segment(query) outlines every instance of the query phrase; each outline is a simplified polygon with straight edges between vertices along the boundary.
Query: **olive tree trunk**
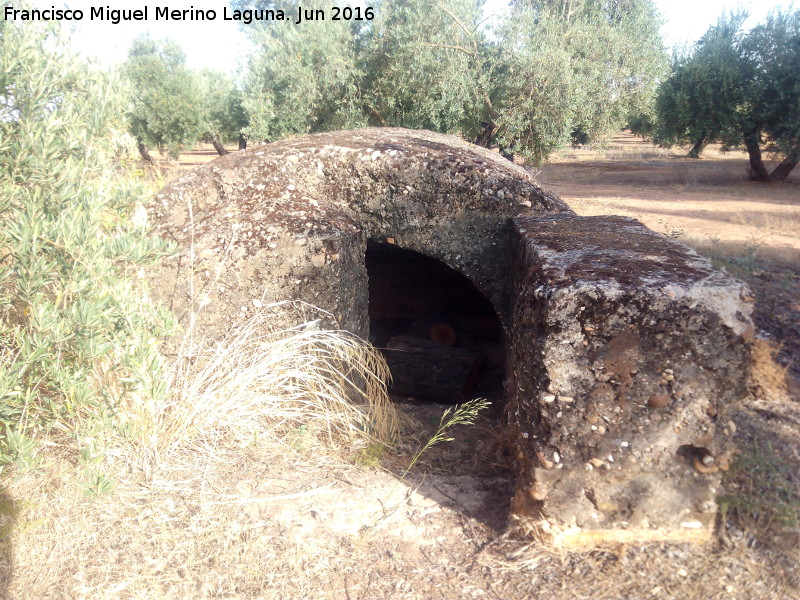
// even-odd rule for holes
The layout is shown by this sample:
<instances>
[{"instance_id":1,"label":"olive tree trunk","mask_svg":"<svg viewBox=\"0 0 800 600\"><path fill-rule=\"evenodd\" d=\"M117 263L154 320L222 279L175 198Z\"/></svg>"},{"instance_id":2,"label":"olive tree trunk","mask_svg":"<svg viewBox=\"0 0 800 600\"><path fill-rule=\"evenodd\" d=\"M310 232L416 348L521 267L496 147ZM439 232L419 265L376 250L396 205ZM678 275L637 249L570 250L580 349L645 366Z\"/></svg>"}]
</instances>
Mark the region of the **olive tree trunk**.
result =
<instances>
[{"instance_id":1,"label":"olive tree trunk","mask_svg":"<svg viewBox=\"0 0 800 600\"><path fill-rule=\"evenodd\" d=\"M139 141L137 145L138 150L142 158L150 164L154 164L155 161L149 153L144 143Z\"/></svg>"},{"instance_id":2,"label":"olive tree trunk","mask_svg":"<svg viewBox=\"0 0 800 600\"><path fill-rule=\"evenodd\" d=\"M765 182L770 180L770 176L763 162L762 156L759 144L759 136L758 132L752 132L744 135L745 145L749 156L750 172L751 179L758 181Z\"/></svg>"},{"instance_id":3,"label":"olive tree trunk","mask_svg":"<svg viewBox=\"0 0 800 600\"><path fill-rule=\"evenodd\" d=\"M229 153L224 147L218 138L214 137L211 141L214 148L221 157Z\"/></svg>"},{"instance_id":4,"label":"olive tree trunk","mask_svg":"<svg viewBox=\"0 0 800 600\"><path fill-rule=\"evenodd\" d=\"M769 177L770 181L784 181L789 175L794 168L800 161L800 149L794 149L793 151L789 152L782 162L773 170Z\"/></svg>"},{"instance_id":5,"label":"olive tree trunk","mask_svg":"<svg viewBox=\"0 0 800 600\"><path fill-rule=\"evenodd\" d=\"M706 141L707 137L705 133L694 143L688 154L688 158L699 158L702 151L705 147L707 145Z\"/></svg>"}]
</instances>

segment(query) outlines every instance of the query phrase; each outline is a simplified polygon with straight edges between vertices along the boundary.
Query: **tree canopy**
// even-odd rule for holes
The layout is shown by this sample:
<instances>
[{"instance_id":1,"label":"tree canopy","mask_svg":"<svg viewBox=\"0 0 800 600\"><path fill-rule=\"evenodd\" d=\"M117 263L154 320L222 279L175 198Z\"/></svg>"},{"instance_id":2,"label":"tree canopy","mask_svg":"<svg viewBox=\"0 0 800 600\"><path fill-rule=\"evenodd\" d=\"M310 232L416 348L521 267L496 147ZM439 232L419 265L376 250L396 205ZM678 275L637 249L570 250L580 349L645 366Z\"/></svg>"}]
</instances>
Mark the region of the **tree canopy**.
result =
<instances>
[{"instance_id":1,"label":"tree canopy","mask_svg":"<svg viewBox=\"0 0 800 600\"><path fill-rule=\"evenodd\" d=\"M209 69L205 69L197 73L200 99L200 140L211 143L219 154L227 154L223 144L238 141L249 120L244 108L242 93L232 78L224 73Z\"/></svg>"},{"instance_id":2,"label":"tree canopy","mask_svg":"<svg viewBox=\"0 0 800 600\"><path fill-rule=\"evenodd\" d=\"M259 50L250 61L245 81L244 106L250 120L246 132L251 139L268 141L303 132L338 129L365 125L365 119L359 119L358 98L356 83L359 78L357 65L354 59L356 41L359 37L348 21L307 21L300 26L283 26L282 22L247 26ZM289 12L297 6L288 2L270 3ZM318 2L303 3L304 8L313 9L323 6Z\"/></svg>"},{"instance_id":3,"label":"tree canopy","mask_svg":"<svg viewBox=\"0 0 800 600\"><path fill-rule=\"evenodd\" d=\"M184 147L194 144L200 136L201 118L201 103L200 90L194 75L185 65L185 55L177 44L169 40L157 41L145 35L136 39L130 48L127 62L123 65L123 73L130 85L132 92L132 100L129 115L130 131L136 139L143 157L152 160L146 150L147 145L167 150L174 158Z\"/></svg>"},{"instance_id":4,"label":"tree canopy","mask_svg":"<svg viewBox=\"0 0 800 600\"><path fill-rule=\"evenodd\" d=\"M765 23L752 29L742 42L742 51L748 74L748 86L752 108L748 111L750 134L753 141L759 140L765 143L767 151L780 153L784 159L769 176L773 180L785 179L800 160L800 9L793 12L778 12L771 15ZM763 179L766 171L755 166L754 171L757 179ZM752 160L753 153L748 145Z\"/></svg>"},{"instance_id":5,"label":"tree canopy","mask_svg":"<svg viewBox=\"0 0 800 600\"><path fill-rule=\"evenodd\" d=\"M652 98L659 78L665 71L666 59L658 29L659 21L653 4L646 0L620 0L612 3L595 0L536 0L517 2L501 27L498 44L503 74L500 85L495 88L493 101L498 113L499 134L507 143L520 145L528 157L540 162L551 152L569 142L576 134L586 141L602 141L623 125L628 114L644 107Z\"/></svg>"},{"instance_id":6,"label":"tree canopy","mask_svg":"<svg viewBox=\"0 0 800 600\"><path fill-rule=\"evenodd\" d=\"M687 53L674 57L672 73L659 88L656 105L657 109L656 141L666 145L691 144L690 156L698 156L706 144L720 141L725 148L744 147L749 155L751 175L756 181L784 180L800 159L800 11L777 12L770 15L766 22L747 32L742 31L745 14L724 15ZM782 161L770 174L763 162L762 149L783 157Z\"/></svg>"},{"instance_id":7,"label":"tree canopy","mask_svg":"<svg viewBox=\"0 0 800 600\"><path fill-rule=\"evenodd\" d=\"M380 0L374 4L374 19L343 21L305 21L300 26L284 27L271 21L247 27L258 48L247 68L244 105L250 116L249 136L266 142L288 135L372 124L421 128L462 135L486 146L496 144L540 163L550 152L569 143L577 131L588 141L599 141L624 124L628 113L651 100L659 77L664 73L667 61L658 31L659 21L652 0L549 0L517 1L499 25L490 30L482 24L482 3L471 0ZM247 0L235 3L236 7L247 8Z\"/></svg>"},{"instance_id":8,"label":"tree canopy","mask_svg":"<svg viewBox=\"0 0 800 600\"><path fill-rule=\"evenodd\" d=\"M357 57L364 75L359 82L359 91L373 123L377 124L429 129L448 133L458 131L470 136L478 132L488 89L488 52L485 35L476 27L480 20L480 6L472 0L452 0L438 5L419 1L385 0L376 9L376 18L371 28L364 32L363 49Z\"/></svg>"}]
</instances>

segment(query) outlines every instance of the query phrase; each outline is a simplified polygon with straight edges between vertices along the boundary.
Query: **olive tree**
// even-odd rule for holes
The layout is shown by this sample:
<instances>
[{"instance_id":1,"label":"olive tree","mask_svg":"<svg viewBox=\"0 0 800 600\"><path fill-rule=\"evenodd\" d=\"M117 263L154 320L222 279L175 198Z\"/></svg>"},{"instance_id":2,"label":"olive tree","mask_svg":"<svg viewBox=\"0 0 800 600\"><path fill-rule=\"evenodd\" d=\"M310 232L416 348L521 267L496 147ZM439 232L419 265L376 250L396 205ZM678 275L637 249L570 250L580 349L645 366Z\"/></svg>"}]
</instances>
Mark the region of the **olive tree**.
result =
<instances>
[{"instance_id":1,"label":"olive tree","mask_svg":"<svg viewBox=\"0 0 800 600\"><path fill-rule=\"evenodd\" d=\"M468 137L477 136L485 112L490 111L488 78L491 58L485 34L479 27L481 16L480 5L473 0L449 0L445 2L431 2L415 0L386 0L379 5L376 18L364 37L363 50L358 56L364 75L360 82L361 93L372 124L427 129L448 133L460 132Z\"/></svg>"},{"instance_id":2,"label":"olive tree","mask_svg":"<svg viewBox=\"0 0 800 600\"><path fill-rule=\"evenodd\" d=\"M740 13L723 17L702 36L692 49L685 49L675 53L672 63L672 73L660 87L656 102L657 116L655 141L665 145L690 144L689 157L697 158L708 143L719 141L735 145L741 138L741 114L736 114L736 108L744 104L746 97L745 88L745 65L738 48L741 38L741 26L747 15Z\"/></svg>"},{"instance_id":3,"label":"olive tree","mask_svg":"<svg viewBox=\"0 0 800 600\"><path fill-rule=\"evenodd\" d=\"M185 56L181 48L171 40L155 41L145 34L134 40L122 72L129 83L132 93L129 121L130 131L137 141L139 151L144 159L153 162L146 147L155 146L162 150L167 150L174 159L182 149L195 143L200 135L201 105L200 92L196 76L185 66Z\"/></svg>"},{"instance_id":4,"label":"olive tree","mask_svg":"<svg viewBox=\"0 0 800 600\"><path fill-rule=\"evenodd\" d=\"M367 124L359 103L359 83L361 76L356 59L356 47L359 40L359 22L327 21L307 21L299 26L282 22L270 22L248 26L248 31L259 50L250 59L247 70L243 103L249 122L246 132L249 138L262 141L271 141L300 133L347 128ZM297 5L289 2L269 3L288 12L293 11ZM319 2L303 3L304 8L317 9L324 5Z\"/></svg>"},{"instance_id":5,"label":"olive tree","mask_svg":"<svg viewBox=\"0 0 800 600\"><path fill-rule=\"evenodd\" d=\"M800 11L779 12L770 15L766 22L747 32L742 31L745 14L728 15L721 17L694 46L690 51L674 59L672 75L660 86L657 101L656 141L665 145L691 144L690 156L697 156L706 144L719 141L726 148L744 147L748 153L752 179L760 181L784 180L800 160ZM782 157L780 164L770 173L764 164L762 154L764 150Z\"/></svg>"},{"instance_id":6,"label":"olive tree","mask_svg":"<svg viewBox=\"0 0 800 600\"><path fill-rule=\"evenodd\" d=\"M785 180L800 160L800 9L793 12L776 12L770 15L765 23L753 28L744 39L742 45L742 54L748 69L748 92L752 103L749 108L749 132L744 135L754 177L759 180ZM765 145L767 151L776 153L784 158L781 162L769 175L759 159L759 142Z\"/></svg>"},{"instance_id":7,"label":"olive tree","mask_svg":"<svg viewBox=\"0 0 800 600\"><path fill-rule=\"evenodd\" d=\"M542 0L516 2L499 32L500 73L492 94L498 117L498 136L508 144L520 149L527 158L541 163L552 151L567 144L578 136L584 141L601 141L624 125L629 114L643 110L652 99L659 79L665 71L666 59L658 29L660 20L650 0L620 0L613 2L594 0Z\"/></svg>"},{"instance_id":8,"label":"olive tree","mask_svg":"<svg viewBox=\"0 0 800 600\"><path fill-rule=\"evenodd\" d=\"M589 0L516 2L498 27L489 31L482 23L481 3L473 0L381 0L374 3L374 18L346 22L340 21L304 22L294 27L272 22L248 27L257 48L248 67L245 107L250 117L250 136L267 141L288 135L363 125L415 127L462 135L484 146L499 144L508 152L517 152L538 163L554 150L569 143L574 131L594 142L625 124L626 116L648 102L667 62L658 32L658 18L651 0Z\"/></svg>"},{"instance_id":9,"label":"olive tree","mask_svg":"<svg viewBox=\"0 0 800 600\"><path fill-rule=\"evenodd\" d=\"M209 69L204 69L197 74L200 93L200 140L211 143L220 156L228 153L223 144L236 141L241 143L243 133L248 124L248 119L244 109L242 92L231 77L221 72Z\"/></svg>"}]
</instances>

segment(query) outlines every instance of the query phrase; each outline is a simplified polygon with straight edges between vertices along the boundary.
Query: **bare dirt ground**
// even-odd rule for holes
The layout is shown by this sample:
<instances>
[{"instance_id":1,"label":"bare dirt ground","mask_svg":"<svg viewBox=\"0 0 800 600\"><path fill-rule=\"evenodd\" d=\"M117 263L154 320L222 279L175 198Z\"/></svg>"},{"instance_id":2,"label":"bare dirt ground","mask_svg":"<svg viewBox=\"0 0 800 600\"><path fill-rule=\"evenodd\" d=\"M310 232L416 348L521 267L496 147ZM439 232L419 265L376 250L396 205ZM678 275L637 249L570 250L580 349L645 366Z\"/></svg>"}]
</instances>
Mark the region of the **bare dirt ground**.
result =
<instances>
[{"instance_id":1,"label":"bare dirt ground","mask_svg":"<svg viewBox=\"0 0 800 600\"><path fill-rule=\"evenodd\" d=\"M550 549L508 529L507 508L512 486L511 449L503 434L502 398L493 397L493 406L472 425L450 429L453 440L433 446L405 473L417 451L435 433L445 406L404 401L398 407L416 420L397 449L359 448L344 458L321 454L300 430L290 434L280 452L255 445L197 459L190 468L124 477L115 493L92 501L81 498L72 478L55 475L34 490L12 489L0 502L12 505L18 519L0 525L23 532L1 558L0 598L111 598L428 599L487 598L507 600L697 599L778 600L800 599L800 398L793 378L769 360L772 344L781 345L780 361L797 373L800 336L800 172L785 184L766 186L744 180L744 156L714 153L695 161L621 135L603 152L579 150L556 157L540 171L540 179L581 214L626 214L703 251L752 285L757 301L756 317L763 339L756 344L757 373L752 396L733 411L739 455L725 479L717 535L708 545L625 545L582 553ZM215 157L202 150L182 162L199 164Z\"/></svg>"}]
</instances>

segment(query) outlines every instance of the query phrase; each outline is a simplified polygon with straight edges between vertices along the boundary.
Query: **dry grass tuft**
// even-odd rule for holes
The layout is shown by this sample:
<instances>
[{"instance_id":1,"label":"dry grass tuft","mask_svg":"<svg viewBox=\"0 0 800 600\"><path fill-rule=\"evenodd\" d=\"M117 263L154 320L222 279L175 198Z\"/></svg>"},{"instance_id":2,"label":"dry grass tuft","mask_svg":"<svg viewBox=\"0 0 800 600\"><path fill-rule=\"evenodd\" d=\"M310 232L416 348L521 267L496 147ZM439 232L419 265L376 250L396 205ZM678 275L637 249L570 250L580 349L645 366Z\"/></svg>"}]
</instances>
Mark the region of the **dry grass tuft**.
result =
<instances>
[{"instance_id":1,"label":"dry grass tuft","mask_svg":"<svg viewBox=\"0 0 800 600\"><path fill-rule=\"evenodd\" d=\"M763 396L771 398L787 398L789 394L787 379L789 367L781 365L776 358L781 349L776 343L768 340L757 338L753 343L751 351L752 361L751 382Z\"/></svg>"},{"instance_id":2,"label":"dry grass tuft","mask_svg":"<svg viewBox=\"0 0 800 600\"><path fill-rule=\"evenodd\" d=\"M235 489L239 477L255 482L259 474L247 471L258 462L244 452L230 452L206 461L199 453L192 454L197 461L188 469L172 470L163 464L151 484L124 483L113 495L92 499L82 497L76 482L81 475L66 462L54 461L47 466L52 475L35 481L31 478L12 484L16 515L10 522L4 555L0 555L0 573L5 575L6 585L0 588L0 597L21 599L48 598L108 600L140 598L227 598L288 597L279 591L287 588L308 598L315 580L303 577L312 567L318 576L328 572L314 562L335 551L335 541L308 539L295 530L282 505L286 498L315 498L314 491L328 487L318 480L292 481L287 493L252 497ZM290 451L296 469L315 468Z\"/></svg>"},{"instance_id":3,"label":"dry grass tuft","mask_svg":"<svg viewBox=\"0 0 800 600\"><path fill-rule=\"evenodd\" d=\"M637 161L659 159L666 159L674 156L674 152L670 149L656 146L644 147L638 146L601 150L599 153L602 159L610 161Z\"/></svg>"},{"instance_id":4,"label":"dry grass tuft","mask_svg":"<svg viewBox=\"0 0 800 600\"><path fill-rule=\"evenodd\" d=\"M275 323L285 323L287 314L295 312L296 303L280 303L269 306L233 329L229 337L198 353L186 345L172 365L167 402L144 402L126 407L124 419L135 433L135 443L150 455L161 457L175 455L200 445L206 451L224 443L242 447L255 439L282 438L294 431L311 432L327 444L351 444L357 440L390 444L398 435L397 413L387 394L386 383L391 375L381 354L366 342L346 331L318 329L319 319L312 319L287 329L277 327Z\"/></svg>"}]
</instances>

